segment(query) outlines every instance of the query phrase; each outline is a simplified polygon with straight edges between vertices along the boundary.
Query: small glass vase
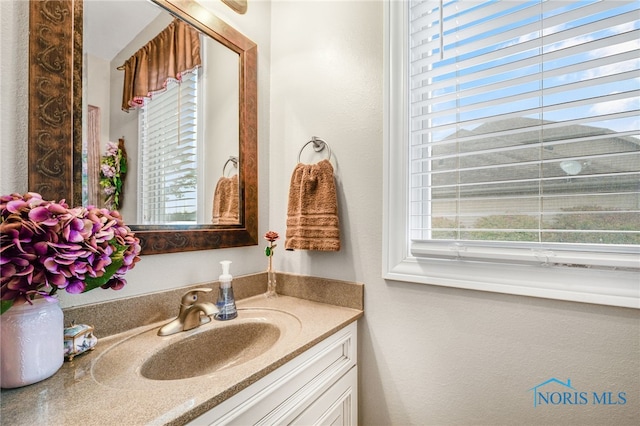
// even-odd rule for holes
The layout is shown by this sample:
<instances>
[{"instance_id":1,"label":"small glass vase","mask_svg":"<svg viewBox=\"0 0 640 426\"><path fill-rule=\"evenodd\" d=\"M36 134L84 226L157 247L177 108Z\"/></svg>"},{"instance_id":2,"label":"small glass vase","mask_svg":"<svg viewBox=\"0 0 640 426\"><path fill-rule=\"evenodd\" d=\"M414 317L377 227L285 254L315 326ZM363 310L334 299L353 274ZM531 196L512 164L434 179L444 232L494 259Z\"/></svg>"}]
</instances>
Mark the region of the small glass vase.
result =
<instances>
[{"instance_id":1,"label":"small glass vase","mask_svg":"<svg viewBox=\"0 0 640 426\"><path fill-rule=\"evenodd\" d=\"M271 261L267 272L268 283L267 281L267 290L264 294L266 298L275 298L278 296L276 290L277 285L276 280L276 271L272 268Z\"/></svg>"}]
</instances>

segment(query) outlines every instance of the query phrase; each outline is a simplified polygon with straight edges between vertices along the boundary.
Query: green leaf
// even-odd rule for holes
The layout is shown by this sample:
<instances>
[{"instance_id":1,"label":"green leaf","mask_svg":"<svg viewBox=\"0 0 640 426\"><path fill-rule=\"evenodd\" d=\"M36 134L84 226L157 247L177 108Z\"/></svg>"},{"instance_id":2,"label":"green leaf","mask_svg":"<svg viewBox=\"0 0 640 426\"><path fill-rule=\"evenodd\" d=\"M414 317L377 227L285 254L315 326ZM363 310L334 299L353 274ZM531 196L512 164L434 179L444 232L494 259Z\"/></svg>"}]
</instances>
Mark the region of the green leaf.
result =
<instances>
[{"instance_id":1,"label":"green leaf","mask_svg":"<svg viewBox=\"0 0 640 426\"><path fill-rule=\"evenodd\" d=\"M13 305L14 301L12 300L3 300L1 301L0 302L0 315L4 313Z\"/></svg>"},{"instance_id":2,"label":"green leaf","mask_svg":"<svg viewBox=\"0 0 640 426\"><path fill-rule=\"evenodd\" d=\"M271 249L268 245L265 249L265 254L267 257L271 256Z\"/></svg>"},{"instance_id":3,"label":"green leaf","mask_svg":"<svg viewBox=\"0 0 640 426\"><path fill-rule=\"evenodd\" d=\"M123 254L126 249L126 246L117 243L115 239L112 239L109 244L113 246L115 253L111 255L112 263L106 267L103 275L99 277L89 277L85 278L85 290L82 292L88 292L107 283L112 277L118 269L122 266L124 261Z\"/></svg>"},{"instance_id":4,"label":"green leaf","mask_svg":"<svg viewBox=\"0 0 640 426\"><path fill-rule=\"evenodd\" d=\"M123 262L122 256L119 258L115 258L110 265L105 268L104 274L100 277L91 277L85 278L85 288L83 292L87 292L99 287L100 287L108 282L116 271L122 266Z\"/></svg>"}]
</instances>

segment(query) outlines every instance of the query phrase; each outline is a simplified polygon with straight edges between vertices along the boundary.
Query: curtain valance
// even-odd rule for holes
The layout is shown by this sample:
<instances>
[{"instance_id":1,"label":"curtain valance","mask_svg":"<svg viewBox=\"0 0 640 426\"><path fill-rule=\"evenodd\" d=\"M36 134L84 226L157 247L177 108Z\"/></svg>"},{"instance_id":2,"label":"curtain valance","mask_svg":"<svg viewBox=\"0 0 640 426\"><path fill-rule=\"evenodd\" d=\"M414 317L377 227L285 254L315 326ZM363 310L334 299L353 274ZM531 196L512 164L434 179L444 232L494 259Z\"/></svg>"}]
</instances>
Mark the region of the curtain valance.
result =
<instances>
[{"instance_id":1,"label":"curtain valance","mask_svg":"<svg viewBox=\"0 0 640 426\"><path fill-rule=\"evenodd\" d=\"M124 69L124 79L122 109L126 111L141 106L144 102L144 98L149 98L156 92L162 91L166 86L167 80L172 79L181 81L182 75L200 66L201 62L199 33L190 26L182 21L176 19L171 24L128 59L119 69Z\"/></svg>"}]
</instances>

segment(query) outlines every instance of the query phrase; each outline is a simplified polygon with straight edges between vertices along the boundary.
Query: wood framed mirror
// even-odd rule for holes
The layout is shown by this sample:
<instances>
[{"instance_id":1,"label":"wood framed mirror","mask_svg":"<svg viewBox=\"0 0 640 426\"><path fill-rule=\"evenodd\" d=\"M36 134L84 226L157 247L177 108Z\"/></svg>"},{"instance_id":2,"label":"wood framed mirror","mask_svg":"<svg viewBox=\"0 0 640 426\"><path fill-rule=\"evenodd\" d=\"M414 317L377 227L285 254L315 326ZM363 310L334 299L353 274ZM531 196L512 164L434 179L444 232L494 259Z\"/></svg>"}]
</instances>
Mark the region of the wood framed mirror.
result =
<instances>
[{"instance_id":1,"label":"wood framed mirror","mask_svg":"<svg viewBox=\"0 0 640 426\"><path fill-rule=\"evenodd\" d=\"M28 189L52 200L66 199L69 205L80 205L82 201L81 189L82 167L81 149L82 135L82 27L83 0L44 0L30 2L28 157ZM142 254L167 253L254 245L258 244L257 111L257 45L193 0L152 0L153 2L238 54L239 58L239 187L240 201L239 224L230 225L129 225L142 242Z\"/></svg>"}]
</instances>

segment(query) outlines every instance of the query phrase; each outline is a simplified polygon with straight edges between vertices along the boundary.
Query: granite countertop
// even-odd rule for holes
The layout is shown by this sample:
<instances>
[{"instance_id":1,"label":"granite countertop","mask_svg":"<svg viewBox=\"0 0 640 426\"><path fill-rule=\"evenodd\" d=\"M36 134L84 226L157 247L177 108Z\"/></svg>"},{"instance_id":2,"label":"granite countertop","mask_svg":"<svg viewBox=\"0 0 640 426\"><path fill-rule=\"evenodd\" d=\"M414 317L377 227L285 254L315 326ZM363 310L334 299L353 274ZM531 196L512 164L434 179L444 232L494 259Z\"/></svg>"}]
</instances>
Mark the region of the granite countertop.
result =
<instances>
[{"instance_id":1,"label":"granite countertop","mask_svg":"<svg viewBox=\"0 0 640 426\"><path fill-rule=\"evenodd\" d=\"M99 379L101 374L96 366L107 352L116 350L115 346L133 337L165 324L167 320L135 328L100 339L95 350L79 356L68 362L52 377L41 382L18 389L2 390L1 399L1 420L3 424L20 425L94 425L183 424L197 417L271 372L319 342L362 316L363 310L312 301L284 295L271 300L259 295L237 301L239 320L248 312L257 309L275 310L284 312L299 322L287 338L280 341L272 348L251 361L207 375L182 380L149 380L140 376L132 377L131 382ZM122 363L130 362L131 358L122 357ZM216 326L212 323L200 327Z\"/></svg>"}]
</instances>

